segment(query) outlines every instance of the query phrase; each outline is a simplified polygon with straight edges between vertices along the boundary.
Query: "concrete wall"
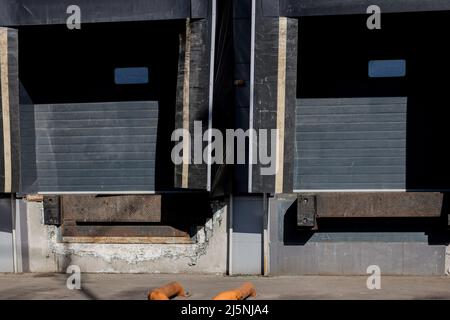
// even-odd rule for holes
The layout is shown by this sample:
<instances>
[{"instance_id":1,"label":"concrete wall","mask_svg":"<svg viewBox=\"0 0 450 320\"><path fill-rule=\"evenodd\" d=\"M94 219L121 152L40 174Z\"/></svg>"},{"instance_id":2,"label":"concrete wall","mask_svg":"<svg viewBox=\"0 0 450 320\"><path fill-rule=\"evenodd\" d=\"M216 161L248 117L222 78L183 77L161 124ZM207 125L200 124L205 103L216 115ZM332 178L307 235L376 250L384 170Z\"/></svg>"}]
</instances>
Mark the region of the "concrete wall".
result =
<instances>
[{"instance_id":1,"label":"concrete wall","mask_svg":"<svg viewBox=\"0 0 450 320\"><path fill-rule=\"evenodd\" d=\"M445 265L446 275L450 276L450 246L447 246L446 252L446 256Z\"/></svg>"},{"instance_id":2,"label":"concrete wall","mask_svg":"<svg viewBox=\"0 0 450 320\"><path fill-rule=\"evenodd\" d=\"M47 226L43 224L43 208L42 203L19 200L19 208L21 236L19 240L21 249L21 268L23 272L66 272L68 265L78 265L82 272L129 273L215 273L222 274L226 273L227 259L227 206L217 209L213 216L197 234L197 242L193 244L96 244L62 243L59 228L54 226Z\"/></svg>"},{"instance_id":3,"label":"concrete wall","mask_svg":"<svg viewBox=\"0 0 450 320\"><path fill-rule=\"evenodd\" d=\"M42 203L29 202L19 200L18 204L16 229L19 266L19 272L65 272L68 265L74 264L80 266L82 272L141 273L212 273L225 274L227 267L227 207L220 208L197 234L198 242L194 244L92 244L62 243L58 227L44 225ZM270 261L269 272L272 275L334 274L338 275L365 274L367 266L374 264L380 265L382 274L411 275L437 275L450 274L450 247L447 243L429 244L425 232L390 232L384 233L368 232L319 232L296 238L306 240L301 243L291 241L285 237L285 227L292 233L292 226L286 226L288 212L295 200L293 195L282 195L270 199L269 204Z\"/></svg>"},{"instance_id":4,"label":"concrete wall","mask_svg":"<svg viewBox=\"0 0 450 320\"><path fill-rule=\"evenodd\" d=\"M326 230L321 229L317 232L298 229L296 225L296 194L280 195L275 198L270 199L269 206L270 240L270 275L306 275L310 274L329 275L365 275L369 265L378 265L381 269L381 273L387 275L444 275L450 266L450 256L449 237L445 238L439 229L437 238L432 230L416 228L412 230L379 230L368 227L361 231L340 229Z\"/></svg>"}]
</instances>

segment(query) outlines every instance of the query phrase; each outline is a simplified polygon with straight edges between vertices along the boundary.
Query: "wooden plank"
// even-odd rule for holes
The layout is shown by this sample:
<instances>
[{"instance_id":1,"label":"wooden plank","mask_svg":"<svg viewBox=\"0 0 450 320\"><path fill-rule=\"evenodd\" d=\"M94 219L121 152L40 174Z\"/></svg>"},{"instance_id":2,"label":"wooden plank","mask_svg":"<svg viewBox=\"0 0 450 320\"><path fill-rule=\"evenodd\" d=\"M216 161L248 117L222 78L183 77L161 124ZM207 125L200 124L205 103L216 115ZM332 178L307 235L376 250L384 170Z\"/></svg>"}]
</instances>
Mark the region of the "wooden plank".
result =
<instances>
[{"instance_id":1,"label":"wooden plank","mask_svg":"<svg viewBox=\"0 0 450 320\"><path fill-rule=\"evenodd\" d=\"M177 84L175 110L175 129L184 129L184 125L185 97L185 82L186 78L185 74L186 62L186 34L187 34L186 30L184 32L180 32L179 37L179 46L178 63ZM174 187L178 188L182 188L183 182L183 171L184 167L182 162L181 164L174 164Z\"/></svg>"},{"instance_id":2,"label":"wooden plank","mask_svg":"<svg viewBox=\"0 0 450 320\"><path fill-rule=\"evenodd\" d=\"M63 242L70 243L89 243L112 244L192 244L196 241L189 238L181 237L63 237Z\"/></svg>"},{"instance_id":3,"label":"wooden plank","mask_svg":"<svg viewBox=\"0 0 450 320\"><path fill-rule=\"evenodd\" d=\"M4 62L2 62L5 58L4 52L8 49L3 46L7 45L5 43L4 34L2 34L2 45L0 48L0 117L3 117L2 113L3 105L5 100L3 92L4 88L3 80L4 78L4 72L3 70ZM4 148L3 125L3 121L1 118L0 123L0 153L1 151L0 158L0 191L3 191L5 188L5 178L4 180L5 175L4 154Z\"/></svg>"},{"instance_id":4,"label":"wooden plank","mask_svg":"<svg viewBox=\"0 0 450 320\"><path fill-rule=\"evenodd\" d=\"M185 57L183 89L183 129L190 133L190 111L189 113L190 105L190 71L191 43L191 28L190 19L186 19L186 30L185 53ZM182 188L188 188L189 180L189 174L190 152L191 145L190 144L189 135L183 135L183 154L182 177Z\"/></svg>"},{"instance_id":5,"label":"wooden plank","mask_svg":"<svg viewBox=\"0 0 450 320\"><path fill-rule=\"evenodd\" d=\"M11 166L11 141L10 118L9 84L9 72L8 54L9 50L8 41L8 29L4 28L0 28L0 62L1 76L0 80L1 92L2 119L3 129L3 142L4 176L4 187L3 191L7 193L11 192L11 186L12 182L11 175L12 171Z\"/></svg>"},{"instance_id":6,"label":"wooden plank","mask_svg":"<svg viewBox=\"0 0 450 320\"><path fill-rule=\"evenodd\" d=\"M61 197L61 206L64 219L82 222L142 222L146 223L151 222L161 222L161 195L130 195L106 196L84 195L65 195Z\"/></svg>"},{"instance_id":7,"label":"wooden plank","mask_svg":"<svg viewBox=\"0 0 450 320\"><path fill-rule=\"evenodd\" d=\"M276 152L277 156L276 161L275 192L276 193L283 193L284 159L285 119L286 95L286 57L287 35L287 18L281 17L279 21L278 53L278 71L277 94L277 120L276 126L278 133L276 147Z\"/></svg>"},{"instance_id":8,"label":"wooden plank","mask_svg":"<svg viewBox=\"0 0 450 320\"><path fill-rule=\"evenodd\" d=\"M440 217L443 206L444 197L442 193L411 192L409 193L331 193L317 194L316 198L317 208L317 217L326 218L335 218L339 217L346 218L377 217Z\"/></svg>"},{"instance_id":9,"label":"wooden plank","mask_svg":"<svg viewBox=\"0 0 450 320\"><path fill-rule=\"evenodd\" d=\"M18 68L18 35L17 30L6 28L0 28L0 93L1 119L0 123L1 129L1 140L0 147L2 152L0 164L2 175L0 190L7 193L18 191L19 187L20 173L20 145L19 122L19 91Z\"/></svg>"},{"instance_id":10,"label":"wooden plank","mask_svg":"<svg viewBox=\"0 0 450 320\"><path fill-rule=\"evenodd\" d=\"M189 238L189 232L180 230L170 226L162 226L158 225L146 226L122 226L110 225L106 226L70 225L62 225L62 236L65 237L133 237L141 238L150 237L182 237Z\"/></svg>"},{"instance_id":11,"label":"wooden plank","mask_svg":"<svg viewBox=\"0 0 450 320\"><path fill-rule=\"evenodd\" d=\"M44 198L44 196L43 195L35 194L29 194L27 195L26 196L26 201L29 202L43 202Z\"/></svg>"}]
</instances>

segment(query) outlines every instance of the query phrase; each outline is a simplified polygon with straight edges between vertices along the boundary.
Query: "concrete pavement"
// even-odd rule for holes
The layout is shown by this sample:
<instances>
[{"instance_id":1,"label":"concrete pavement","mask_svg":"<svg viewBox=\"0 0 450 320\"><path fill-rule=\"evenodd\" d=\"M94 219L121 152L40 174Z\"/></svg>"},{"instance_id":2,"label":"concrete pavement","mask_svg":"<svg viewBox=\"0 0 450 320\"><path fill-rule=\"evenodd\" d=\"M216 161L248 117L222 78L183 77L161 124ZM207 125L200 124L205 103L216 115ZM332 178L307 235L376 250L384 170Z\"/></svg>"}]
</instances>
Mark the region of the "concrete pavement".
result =
<instances>
[{"instance_id":1,"label":"concrete pavement","mask_svg":"<svg viewBox=\"0 0 450 320\"><path fill-rule=\"evenodd\" d=\"M450 299L450 277L406 277L382 276L380 290L369 290L366 285L367 277L359 276L294 276L272 277L229 277L221 275L152 274L81 274L81 290L69 290L66 286L66 281L69 275L63 274L0 274L0 299L145 299L148 291L171 281L178 281L192 294L188 299L210 299L219 292L239 286L243 281L250 281L255 285L258 295L256 299L420 299Z\"/></svg>"}]
</instances>

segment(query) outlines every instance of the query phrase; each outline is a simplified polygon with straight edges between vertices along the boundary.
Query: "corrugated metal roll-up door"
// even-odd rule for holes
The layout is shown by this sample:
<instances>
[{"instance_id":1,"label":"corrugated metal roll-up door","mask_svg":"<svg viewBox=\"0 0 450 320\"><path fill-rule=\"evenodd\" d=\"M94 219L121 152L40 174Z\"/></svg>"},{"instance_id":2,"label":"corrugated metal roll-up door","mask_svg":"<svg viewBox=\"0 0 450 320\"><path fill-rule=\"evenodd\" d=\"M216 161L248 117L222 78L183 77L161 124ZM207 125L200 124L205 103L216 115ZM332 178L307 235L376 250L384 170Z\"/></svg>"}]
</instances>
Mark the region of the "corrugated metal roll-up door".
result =
<instances>
[{"instance_id":1,"label":"corrugated metal roll-up door","mask_svg":"<svg viewBox=\"0 0 450 320\"><path fill-rule=\"evenodd\" d=\"M400 97L380 98L350 98L328 99L298 99L296 107L296 141L294 187L295 191L328 190L404 190L406 186L406 125L407 115L406 98Z\"/></svg>"},{"instance_id":2,"label":"corrugated metal roll-up door","mask_svg":"<svg viewBox=\"0 0 450 320\"><path fill-rule=\"evenodd\" d=\"M50 193L73 192L87 192L100 193L117 192L130 193L155 191L155 158L158 121L158 102L150 101L134 102L89 103L77 104L21 105L22 167L23 177L22 182L23 192L36 191Z\"/></svg>"}]
</instances>

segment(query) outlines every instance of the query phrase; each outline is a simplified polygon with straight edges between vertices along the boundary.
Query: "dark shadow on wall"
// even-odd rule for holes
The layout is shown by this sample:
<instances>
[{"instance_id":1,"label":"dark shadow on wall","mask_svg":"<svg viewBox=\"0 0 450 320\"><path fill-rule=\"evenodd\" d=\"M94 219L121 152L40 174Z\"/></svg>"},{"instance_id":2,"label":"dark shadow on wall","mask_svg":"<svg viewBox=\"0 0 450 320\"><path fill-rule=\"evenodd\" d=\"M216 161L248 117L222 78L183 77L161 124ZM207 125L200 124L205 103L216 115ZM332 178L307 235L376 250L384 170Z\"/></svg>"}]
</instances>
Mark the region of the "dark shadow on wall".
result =
<instances>
[{"instance_id":1,"label":"dark shadow on wall","mask_svg":"<svg viewBox=\"0 0 450 320\"><path fill-rule=\"evenodd\" d=\"M448 228L450 231L450 193L444 193L443 196L442 208L441 213L441 222L443 226L447 226L447 230Z\"/></svg>"},{"instance_id":2,"label":"dark shadow on wall","mask_svg":"<svg viewBox=\"0 0 450 320\"><path fill-rule=\"evenodd\" d=\"M20 218L20 225L18 226L20 229L20 241L21 249L22 271L25 272L30 272L30 258L29 247L28 224L29 223L27 214L28 208L28 203L22 200L17 202L19 207L18 207Z\"/></svg>"},{"instance_id":3,"label":"dark shadow on wall","mask_svg":"<svg viewBox=\"0 0 450 320\"><path fill-rule=\"evenodd\" d=\"M35 125L36 127L34 105L27 91L20 81L19 96L20 129L21 143L21 170L20 193L34 193L40 190L39 189L37 175L36 137L36 132Z\"/></svg>"},{"instance_id":4,"label":"dark shadow on wall","mask_svg":"<svg viewBox=\"0 0 450 320\"><path fill-rule=\"evenodd\" d=\"M11 196L7 194L0 194L0 232L11 233L12 233L12 220L11 209L12 211L11 204Z\"/></svg>"},{"instance_id":5,"label":"dark shadow on wall","mask_svg":"<svg viewBox=\"0 0 450 320\"><path fill-rule=\"evenodd\" d=\"M191 236L195 236L197 227L202 226L213 216L213 212L208 193L199 192L197 193L163 194L161 200L161 225L169 225L177 228L181 230L189 231Z\"/></svg>"},{"instance_id":6,"label":"dark shadow on wall","mask_svg":"<svg viewBox=\"0 0 450 320\"><path fill-rule=\"evenodd\" d=\"M217 16L216 46L215 69L213 108L212 119L213 123L212 127L221 131L225 137L225 130L234 127L235 108L233 108L235 100L234 99L235 90L233 81L237 73L235 64L234 45L234 37L233 12L240 4L236 4L231 0L218 1L218 12L222 13ZM232 190L234 166L225 164L213 164L211 167L211 186L212 196L222 196L229 193ZM217 156L213 151L212 157ZM223 157L226 158L226 153Z\"/></svg>"},{"instance_id":7,"label":"dark shadow on wall","mask_svg":"<svg viewBox=\"0 0 450 320\"><path fill-rule=\"evenodd\" d=\"M409 45L407 55L408 70L407 81L408 107L407 142L407 189L419 189L450 190L450 158L447 146L450 140L450 131L448 127L448 119L450 119L450 97L448 93L450 66L450 62L448 58L450 54L450 48L441 41L450 31L448 20L450 16L450 12L417 14L410 17L416 19L404 21L414 28L408 33L407 41ZM420 20L424 23L421 27L412 22Z\"/></svg>"},{"instance_id":8,"label":"dark shadow on wall","mask_svg":"<svg viewBox=\"0 0 450 320\"><path fill-rule=\"evenodd\" d=\"M318 219L319 231L313 231L296 227L295 221L290 221L288 212L285 217L283 236L283 244L288 246L291 245L306 245L309 241L318 242L353 242L357 241L370 242L426 242L431 245L448 245L450 242L450 231L443 227L440 218L387 218L383 219L375 218L366 218L356 219L350 218L322 219Z\"/></svg>"},{"instance_id":9,"label":"dark shadow on wall","mask_svg":"<svg viewBox=\"0 0 450 320\"><path fill-rule=\"evenodd\" d=\"M299 228L297 225L297 201L294 201L290 207L289 207L284 215L283 220L283 245L305 245L311 238L314 235L315 231L303 228Z\"/></svg>"}]
</instances>

